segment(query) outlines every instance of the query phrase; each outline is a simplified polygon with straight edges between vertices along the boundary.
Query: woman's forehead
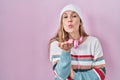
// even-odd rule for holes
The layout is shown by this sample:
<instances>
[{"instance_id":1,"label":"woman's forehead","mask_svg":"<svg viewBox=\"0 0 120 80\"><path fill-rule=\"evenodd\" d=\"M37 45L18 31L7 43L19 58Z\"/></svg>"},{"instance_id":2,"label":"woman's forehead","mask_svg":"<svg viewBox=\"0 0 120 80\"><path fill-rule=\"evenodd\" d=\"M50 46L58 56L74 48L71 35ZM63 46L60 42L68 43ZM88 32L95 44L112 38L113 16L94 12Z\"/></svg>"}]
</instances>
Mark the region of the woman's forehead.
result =
<instances>
[{"instance_id":1,"label":"woman's forehead","mask_svg":"<svg viewBox=\"0 0 120 80\"><path fill-rule=\"evenodd\" d=\"M68 10L63 13L64 14L75 14L73 13L78 14L76 12L71 10Z\"/></svg>"}]
</instances>

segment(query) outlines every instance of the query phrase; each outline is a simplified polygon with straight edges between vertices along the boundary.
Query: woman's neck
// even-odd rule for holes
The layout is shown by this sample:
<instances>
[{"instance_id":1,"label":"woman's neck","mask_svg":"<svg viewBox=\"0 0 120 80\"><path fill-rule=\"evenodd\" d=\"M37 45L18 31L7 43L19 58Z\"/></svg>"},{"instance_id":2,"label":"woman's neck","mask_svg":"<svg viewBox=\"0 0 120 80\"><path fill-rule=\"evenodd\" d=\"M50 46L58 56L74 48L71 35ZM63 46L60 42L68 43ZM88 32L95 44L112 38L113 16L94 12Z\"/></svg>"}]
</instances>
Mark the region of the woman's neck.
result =
<instances>
[{"instance_id":1,"label":"woman's neck","mask_svg":"<svg viewBox=\"0 0 120 80\"><path fill-rule=\"evenodd\" d=\"M77 39L77 41L80 37L80 36L79 32L73 32L75 33L70 33L70 36L69 37L73 39Z\"/></svg>"}]
</instances>

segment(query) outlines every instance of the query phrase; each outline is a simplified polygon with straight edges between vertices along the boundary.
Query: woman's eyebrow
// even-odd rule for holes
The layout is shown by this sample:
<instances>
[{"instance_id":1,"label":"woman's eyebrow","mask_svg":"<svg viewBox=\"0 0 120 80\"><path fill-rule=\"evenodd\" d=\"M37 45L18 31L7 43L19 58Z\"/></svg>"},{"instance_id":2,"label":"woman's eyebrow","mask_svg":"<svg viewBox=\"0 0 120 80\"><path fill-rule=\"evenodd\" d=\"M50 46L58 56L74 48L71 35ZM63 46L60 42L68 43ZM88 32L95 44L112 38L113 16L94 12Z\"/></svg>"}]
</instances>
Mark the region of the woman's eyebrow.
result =
<instances>
[{"instance_id":1,"label":"woman's eyebrow","mask_svg":"<svg viewBox=\"0 0 120 80\"><path fill-rule=\"evenodd\" d=\"M77 13L73 11L72 10L71 15L76 14L77 14ZM64 11L63 16L68 14L65 12Z\"/></svg>"},{"instance_id":2,"label":"woman's eyebrow","mask_svg":"<svg viewBox=\"0 0 120 80\"><path fill-rule=\"evenodd\" d=\"M78 14L76 12L72 12L72 14Z\"/></svg>"},{"instance_id":3,"label":"woman's eyebrow","mask_svg":"<svg viewBox=\"0 0 120 80\"><path fill-rule=\"evenodd\" d=\"M67 13L63 13L63 15L67 15Z\"/></svg>"}]
</instances>

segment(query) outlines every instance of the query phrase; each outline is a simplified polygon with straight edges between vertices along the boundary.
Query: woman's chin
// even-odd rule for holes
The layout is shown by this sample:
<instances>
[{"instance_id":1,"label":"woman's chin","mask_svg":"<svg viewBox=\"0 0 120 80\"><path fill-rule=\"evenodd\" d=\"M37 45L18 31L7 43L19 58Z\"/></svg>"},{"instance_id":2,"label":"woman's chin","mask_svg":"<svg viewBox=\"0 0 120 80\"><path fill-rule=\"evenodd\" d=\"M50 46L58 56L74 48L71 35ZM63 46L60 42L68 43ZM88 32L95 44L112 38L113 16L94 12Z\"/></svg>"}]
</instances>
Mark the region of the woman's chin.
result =
<instances>
[{"instance_id":1,"label":"woman's chin","mask_svg":"<svg viewBox=\"0 0 120 80\"><path fill-rule=\"evenodd\" d=\"M71 33L74 31L70 30L66 32Z\"/></svg>"}]
</instances>

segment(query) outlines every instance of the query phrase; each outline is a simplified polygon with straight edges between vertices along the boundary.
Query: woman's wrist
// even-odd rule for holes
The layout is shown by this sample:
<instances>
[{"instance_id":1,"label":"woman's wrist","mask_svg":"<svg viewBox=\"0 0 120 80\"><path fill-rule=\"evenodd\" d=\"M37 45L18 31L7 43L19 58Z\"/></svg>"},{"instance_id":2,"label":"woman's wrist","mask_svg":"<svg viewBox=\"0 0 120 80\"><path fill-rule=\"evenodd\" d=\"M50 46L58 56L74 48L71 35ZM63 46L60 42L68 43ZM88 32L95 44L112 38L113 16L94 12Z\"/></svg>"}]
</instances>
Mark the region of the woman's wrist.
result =
<instances>
[{"instance_id":1,"label":"woman's wrist","mask_svg":"<svg viewBox=\"0 0 120 80\"><path fill-rule=\"evenodd\" d=\"M74 80L74 72L72 67L71 66L70 75L71 79Z\"/></svg>"},{"instance_id":2,"label":"woman's wrist","mask_svg":"<svg viewBox=\"0 0 120 80\"><path fill-rule=\"evenodd\" d=\"M72 51L70 50L64 50L63 48L63 51L68 52Z\"/></svg>"},{"instance_id":3,"label":"woman's wrist","mask_svg":"<svg viewBox=\"0 0 120 80\"><path fill-rule=\"evenodd\" d=\"M70 53L70 50L61 50L65 53Z\"/></svg>"}]
</instances>

